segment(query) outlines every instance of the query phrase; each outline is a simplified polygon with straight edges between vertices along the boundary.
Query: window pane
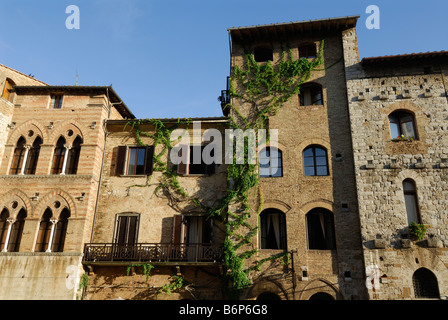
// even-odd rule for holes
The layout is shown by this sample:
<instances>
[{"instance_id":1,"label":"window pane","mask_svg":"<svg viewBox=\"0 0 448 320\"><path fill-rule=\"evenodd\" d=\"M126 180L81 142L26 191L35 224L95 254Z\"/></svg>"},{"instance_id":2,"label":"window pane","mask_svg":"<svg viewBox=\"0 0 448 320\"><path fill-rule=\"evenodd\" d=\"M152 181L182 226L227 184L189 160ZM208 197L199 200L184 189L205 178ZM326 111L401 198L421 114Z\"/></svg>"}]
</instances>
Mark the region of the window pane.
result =
<instances>
[{"instance_id":1,"label":"window pane","mask_svg":"<svg viewBox=\"0 0 448 320\"><path fill-rule=\"evenodd\" d=\"M304 160L304 166L314 166L314 159L311 157L305 157Z\"/></svg>"},{"instance_id":2,"label":"window pane","mask_svg":"<svg viewBox=\"0 0 448 320\"><path fill-rule=\"evenodd\" d=\"M320 176L328 175L328 171L326 166L320 166L316 168L317 175Z\"/></svg>"},{"instance_id":3,"label":"window pane","mask_svg":"<svg viewBox=\"0 0 448 320\"><path fill-rule=\"evenodd\" d=\"M303 155L305 157L313 157L313 150L312 148L308 148L304 150Z\"/></svg>"},{"instance_id":4,"label":"window pane","mask_svg":"<svg viewBox=\"0 0 448 320\"><path fill-rule=\"evenodd\" d=\"M394 139L400 136L400 132L398 123L390 123L390 130L391 138Z\"/></svg>"},{"instance_id":5,"label":"window pane","mask_svg":"<svg viewBox=\"0 0 448 320\"><path fill-rule=\"evenodd\" d=\"M263 177L268 177L270 176L270 172L269 167L265 168L260 168L260 176Z\"/></svg>"},{"instance_id":6,"label":"window pane","mask_svg":"<svg viewBox=\"0 0 448 320\"><path fill-rule=\"evenodd\" d=\"M413 122L405 122L407 123L402 123L402 132L404 136L409 138L410 137L415 138L414 128L413 126Z\"/></svg>"},{"instance_id":7,"label":"window pane","mask_svg":"<svg viewBox=\"0 0 448 320\"><path fill-rule=\"evenodd\" d=\"M305 167L304 170L305 171L305 175L309 176L313 176L315 171L314 172L314 167Z\"/></svg>"},{"instance_id":8,"label":"window pane","mask_svg":"<svg viewBox=\"0 0 448 320\"><path fill-rule=\"evenodd\" d=\"M319 166L325 166L327 165L327 161L326 157L316 157L316 165Z\"/></svg>"},{"instance_id":9,"label":"window pane","mask_svg":"<svg viewBox=\"0 0 448 320\"><path fill-rule=\"evenodd\" d=\"M419 223L418 218L418 213L416 203L415 195L405 195L405 202L406 210L407 214L408 224L411 224L413 222Z\"/></svg>"},{"instance_id":10,"label":"window pane","mask_svg":"<svg viewBox=\"0 0 448 320\"><path fill-rule=\"evenodd\" d=\"M264 154L265 155L260 155L259 161L260 165L266 166L266 165L268 166L270 161L269 157L268 157Z\"/></svg>"},{"instance_id":11,"label":"window pane","mask_svg":"<svg viewBox=\"0 0 448 320\"><path fill-rule=\"evenodd\" d=\"M273 168L271 169L271 173L272 177L280 177L282 176L282 172L281 167L276 167L278 168Z\"/></svg>"},{"instance_id":12,"label":"window pane","mask_svg":"<svg viewBox=\"0 0 448 320\"><path fill-rule=\"evenodd\" d=\"M403 187L404 191L411 191L415 192L415 188L414 184L410 181L405 180L403 183Z\"/></svg>"},{"instance_id":13,"label":"window pane","mask_svg":"<svg viewBox=\"0 0 448 320\"><path fill-rule=\"evenodd\" d=\"M141 148L137 149L137 161L136 174L142 174L144 173L145 155L145 148Z\"/></svg>"},{"instance_id":14,"label":"window pane","mask_svg":"<svg viewBox=\"0 0 448 320\"><path fill-rule=\"evenodd\" d=\"M137 153L137 149L135 148L131 148L129 152L128 170L128 174L135 174L136 171L135 164Z\"/></svg>"},{"instance_id":15,"label":"window pane","mask_svg":"<svg viewBox=\"0 0 448 320\"><path fill-rule=\"evenodd\" d=\"M323 149L319 148L315 148L315 152L316 156L326 156L326 151Z\"/></svg>"}]
</instances>

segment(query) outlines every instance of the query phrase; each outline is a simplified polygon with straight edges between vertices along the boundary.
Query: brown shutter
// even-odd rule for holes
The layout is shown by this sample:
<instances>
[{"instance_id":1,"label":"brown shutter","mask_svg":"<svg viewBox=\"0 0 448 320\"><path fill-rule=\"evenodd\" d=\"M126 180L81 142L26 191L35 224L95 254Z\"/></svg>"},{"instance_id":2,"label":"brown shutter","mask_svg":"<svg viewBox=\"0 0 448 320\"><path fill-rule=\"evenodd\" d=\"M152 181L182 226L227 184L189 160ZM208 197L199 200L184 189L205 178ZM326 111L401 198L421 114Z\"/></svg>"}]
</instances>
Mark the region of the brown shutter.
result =
<instances>
[{"instance_id":1,"label":"brown shutter","mask_svg":"<svg viewBox=\"0 0 448 320\"><path fill-rule=\"evenodd\" d=\"M115 174L118 175L124 175L125 173L125 162L127 150L127 147L125 146L119 146L118 148L116 161Z\"/></svg>"},{"instance_id":2,"label":"brown shutter","mask_svg":"<svg viewBox=\"0 0 448 320\"><path fill-rule=\"evenodd\" d=\"M153 173L154 155L154 146L147 146L146 149L146 158L145 173L146 175L150 175Z\"/></svg>"},{"instance_id":3,"label":"brown shutter","mask_svg":"<svg viewBox=\"0 0 448 320\"><path fill-rule=\"evenodd\" d=\"M188 167L190 156L190 150L188 146L184 145L179 145L180 149L178 154L181 159L183 156L183 154L182 154L184 147L187 151L187 155L185 156L186 160L186 164L181 161L178 165L177 172L179 174L184 174L182 175L188 174Z\"/></svg>"}]
</instances>

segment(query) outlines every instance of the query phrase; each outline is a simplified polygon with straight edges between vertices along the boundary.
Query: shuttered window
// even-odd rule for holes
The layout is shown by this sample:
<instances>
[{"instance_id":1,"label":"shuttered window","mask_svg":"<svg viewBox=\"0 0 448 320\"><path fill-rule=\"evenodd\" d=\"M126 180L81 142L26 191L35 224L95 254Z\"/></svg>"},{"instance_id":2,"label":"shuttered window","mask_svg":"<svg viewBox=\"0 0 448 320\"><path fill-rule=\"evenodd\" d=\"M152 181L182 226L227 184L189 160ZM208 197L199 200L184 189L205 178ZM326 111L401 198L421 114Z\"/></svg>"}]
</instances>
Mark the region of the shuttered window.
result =
<instances>
[{"instance_id":1,"label":"shuttered window","mask_svg":"<svg viewBox=\"0 0 448 320\"><path fill-rule=\"evenodd\" d=\"M135 214L121 214L117 216L116 229L114 243L120 246L134 246L137 242L138 233L139 215Z\"/></svg>"},{"instance_id":2,"label":"shuttered window","mask_svg":"<svg viewBox=\"0 0 448 320\"><path fill-rule=\"evenodd\" d=\"M153 172L154 150L154 146L138 147L119 146L117 153L115 173L120 176L123 175L151 175Z\"/></svg>"}]
</instances>

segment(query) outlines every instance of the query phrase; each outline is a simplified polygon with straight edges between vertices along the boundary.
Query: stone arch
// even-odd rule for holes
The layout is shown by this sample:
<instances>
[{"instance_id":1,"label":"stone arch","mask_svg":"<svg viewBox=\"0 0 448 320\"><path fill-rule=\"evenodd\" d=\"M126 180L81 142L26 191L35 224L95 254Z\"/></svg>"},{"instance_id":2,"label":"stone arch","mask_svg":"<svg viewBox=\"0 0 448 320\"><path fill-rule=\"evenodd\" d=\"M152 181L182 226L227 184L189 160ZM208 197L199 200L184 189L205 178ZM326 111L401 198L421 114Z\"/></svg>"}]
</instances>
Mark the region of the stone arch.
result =
<instances>
[{"instance_id":1,"label":"stone arch","mask_svg":"<svg viewBox=\"0 0 448 320\"><path fill-rule=\"evenodd\" d=\"M82 140L84 142L85 135L83 134L88 130L78 122L74 120L68 120L60 123L53 129L51 135L50 135L48 144L55 145L61 136L65 138L67 144L72 144L78 135ZM67 133L71 130L72 131L71 135Z\"/></svg>"},{"instance_id":2,"label":"stone arch","mask_svg":"<svg viewBox=\"0 0 448 320\"><path fill-rule=\"evenodd\" d=\"M35 120L29 120L19 126L13 131L8 140L6 144L10 146L15 146L21 135L26 139L26 144L32 145L37 136L41 137L44 144L48 139L48 133L46 128L39 122ZM32 135L27 134L31 131L33 131Z\"/></svg>"},{"instance_id":3,"label":"stone arch","mask_svg":"<svg viewBox=\"0 0 448 320\"><path fill-rule=\"evenodd\" d=\"M329 295L335 300L339 300L344 299L338 288L331 283L325 279L320 278L311 281L301 290L299 296L299 300L308 300L315 294L320 293L324 293Z\"/></svg>"},{"instance_id":4,"label":"stone arch","mask_svg":"<svg viewBox=\"0 0 448 320\"><path fill-rule=\"evenodd\" d=\"M286 215L291 209L292 207L286 203L280 200L265 200L263 204L263 208L262 211L266 210L267 209L277 209L281 211Z\"/></svg>"},{"instance_id":5,"label":"stone arch","mask_svg":"<svg viewBox=\"0 0 448 320\"><path fill-rule=\"evenodd\" d=\"M289 300L289 297L284 287L280 282L273 279L265 278L256 281L253 286L251 286L248 290L242 293L243 299L257 299L260 295L268 293L274 295L278 296L282 300Z\"/></svg>"},{"instance_id":6,"label":"stone arch","mask_svg":"<svg viewBox=\"0 0 448 320\"><path fill-rule=\"evenodd\" d=\"M326 209L330 211L334 214L336 208L335 203L325 199L318 199L320 200L316 200L310 201L302 205L299 209L299 210L302 214L304 216L310 211L315 208L322 208Z\"/></svg>"},{"instance_id":7,"label":"stone arch","mask_svg":"<svg viewBox=\"0 0 448 320\"><path fill-rule=\"evenodd\" d=\"M60 212L66 207L70 212L70 217L76 217L76 207L74 202L71 196L63 190L57 189L45 195L39 202L35 208L33 215L34 218L40 218L43 214L45 210L49 207L53 210L53 216L59 216ZM56 202L60 202L60 205L57 205Z\"/></svg>"},{"instance_id":8,"label":"stone arch","mask_svg":"<svg viewBox=\"0 0 448 320\"><path fill-rule=\"evenodd\" d=\"M404 111L409 112L414 115L415 127L416 133L419 141L425 141L426 135L424 128L429 122L429 120L421 109L413 102L409 100L402 101L398 101L389 105L381 110L384 123L383 138L384 142L390 140L389 119L389 115L394 112L400 110Z\"/></svg>"},{"instance_id":9,"label":"stone arch","mask_svg":"<svg viewBox=\"0 0 448 320\"><path fill-rule=\"evenodd\" d=\"M29 214L31 210L31 205L28 196L22 191L18 189L13 189L0 197L0 212L5 208L9 211L11 218L16 218L18 213L23 209Z\"/></svg>"}]
</instances>

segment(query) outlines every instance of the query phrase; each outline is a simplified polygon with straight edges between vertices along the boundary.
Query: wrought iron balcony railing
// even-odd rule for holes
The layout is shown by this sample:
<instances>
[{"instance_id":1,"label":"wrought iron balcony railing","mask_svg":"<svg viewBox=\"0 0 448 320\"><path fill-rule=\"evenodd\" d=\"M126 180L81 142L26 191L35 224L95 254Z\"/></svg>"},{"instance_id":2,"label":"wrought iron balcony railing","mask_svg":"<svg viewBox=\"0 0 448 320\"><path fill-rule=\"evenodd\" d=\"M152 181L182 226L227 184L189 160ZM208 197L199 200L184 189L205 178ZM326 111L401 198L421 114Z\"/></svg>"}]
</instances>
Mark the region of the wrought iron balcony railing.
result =
<instances>
[{"instance_id":1,"label":"wrought iron balcony railing","mask_svg":"<svg viewBox=\"0 0 448 320\"><path fill-rule=\"evenodd\" d=\"M88 262L121 262L125 261L144 262L210 262L217 263L222 261L222 247L216 245L199 243L195 244L187 243L178 244L148 243L141 243L133 245L119 245L111 243L92 243L85 244L83 261Z\"/></svg>"}]
</instances>

